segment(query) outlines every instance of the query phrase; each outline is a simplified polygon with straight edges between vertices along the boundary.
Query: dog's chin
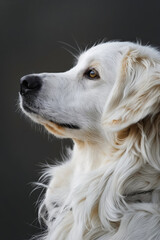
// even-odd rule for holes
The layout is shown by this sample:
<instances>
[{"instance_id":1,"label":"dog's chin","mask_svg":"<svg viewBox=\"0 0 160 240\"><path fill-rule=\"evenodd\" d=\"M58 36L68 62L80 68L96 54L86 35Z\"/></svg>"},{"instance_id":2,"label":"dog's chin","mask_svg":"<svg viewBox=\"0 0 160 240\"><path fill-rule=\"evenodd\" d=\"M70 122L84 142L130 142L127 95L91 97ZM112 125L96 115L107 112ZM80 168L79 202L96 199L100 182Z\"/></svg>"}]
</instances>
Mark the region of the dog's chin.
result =
<instances>
[{"instance_id":1,"label":"dog's chin","mask_svg":"<svg viewBox=\"0 0 160 240\"><path fill-rule=\"evenodd\" d=\"M39 111L39 110L36 109L23 103L20 104L20 105L23 112L35 122L40 124L44 126L48 131L55 135L59 135L62 136L62 130L63 132L63 137L64 135L64 131L68 129L69 130L77 130L81 128L77 125L70 123L62 122L58 122L60 121L50 119L47 117L41 115Z\"/></svg>"}]
</instances>

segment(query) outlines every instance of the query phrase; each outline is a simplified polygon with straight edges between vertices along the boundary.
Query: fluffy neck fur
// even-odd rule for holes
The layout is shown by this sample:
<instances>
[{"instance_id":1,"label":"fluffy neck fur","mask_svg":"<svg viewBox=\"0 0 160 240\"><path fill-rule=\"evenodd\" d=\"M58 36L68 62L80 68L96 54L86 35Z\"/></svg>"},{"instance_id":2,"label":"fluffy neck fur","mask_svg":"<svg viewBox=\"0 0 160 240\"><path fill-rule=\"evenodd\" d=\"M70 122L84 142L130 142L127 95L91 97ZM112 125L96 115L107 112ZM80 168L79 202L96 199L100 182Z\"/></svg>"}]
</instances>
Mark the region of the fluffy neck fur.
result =
<instances>
[{"instance_id":1,"label":"fluffy neck fur","mask_svg":"<svg viewBox=\"0 0 160 240\"><path fill-rule=\"evenodd\" d=\"M46 239L73 239L79 240L84 239L88 240L93 239L110 239L119 231L119 227L126 212L131 211L131 207L135 202L134 197L129 203L126 196L134 193L154 190L158 190L160 186L160 178L159 174L160 170L160 115L156 114L153 118L149 116L142 120L138 123L118 132L109 135L108 141L98 145L93 143L74 140L75 144L72 154L71 159L64 164L50 169L48 175L55 178L50 181L45 200L42 205L41 210L45 208L48 213L47 223L49 231Z\"/></svg>"}]
</instances>

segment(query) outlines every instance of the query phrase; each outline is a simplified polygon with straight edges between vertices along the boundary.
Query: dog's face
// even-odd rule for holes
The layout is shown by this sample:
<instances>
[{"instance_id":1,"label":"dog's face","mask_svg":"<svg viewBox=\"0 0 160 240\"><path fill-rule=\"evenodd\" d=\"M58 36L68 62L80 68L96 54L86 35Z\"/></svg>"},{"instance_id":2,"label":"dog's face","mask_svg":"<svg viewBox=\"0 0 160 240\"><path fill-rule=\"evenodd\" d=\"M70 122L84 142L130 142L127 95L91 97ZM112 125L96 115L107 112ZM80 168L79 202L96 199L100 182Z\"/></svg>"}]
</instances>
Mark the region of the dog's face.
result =
<instances>
[{"instance_id":1,"label":"dog's face","mask_svg":"<svg viewBox=\"0 0 160 240\"><path fill-rule=\"evenodd\" d=\"M118 42L101 44L91 48L80 56L76 65L69 71L62 73L50 73L32 74L25 76L21 79L20 104L23 111L33 120L45 126L52 133L60 137L67 137L81 139L94 139L104 136L104 128L115 131L123 128L139 120L154 111L158 111L160 84L159 78L157 81L156 66L159 64L158 59L160 59L159 54L153 49L135 44L126 42L122 43Z\"/></svg>"}]
</instances>

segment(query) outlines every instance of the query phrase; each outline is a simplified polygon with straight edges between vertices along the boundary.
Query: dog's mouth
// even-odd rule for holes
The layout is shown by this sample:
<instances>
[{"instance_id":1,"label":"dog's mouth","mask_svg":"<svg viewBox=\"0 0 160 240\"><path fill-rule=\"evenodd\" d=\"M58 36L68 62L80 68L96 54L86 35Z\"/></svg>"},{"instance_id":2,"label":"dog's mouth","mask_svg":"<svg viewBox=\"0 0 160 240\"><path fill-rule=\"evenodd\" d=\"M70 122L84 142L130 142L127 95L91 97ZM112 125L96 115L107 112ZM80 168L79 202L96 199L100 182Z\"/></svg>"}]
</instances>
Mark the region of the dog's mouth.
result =
<instances>
[{"instance_id":1,"label":"dog's mouth","mask_svg":"<svg viewBox=\"0 0 160 240\"><path fill-rule=\"evenodd\" d=\"M60 126L61 127L63 127L71 129L79 129L81 128L77 125L69 123L60 123L55 121L49 120L51 122Z\"/></svg>"},{"instance_id":2,"label":"dog's mouth","mask_svg":"<svg viewBox=\"0 0 160 240\"><path fill-rule=\"evenodd\" d=\"M34 110L34 109L23 103L22 106L22 107L27 113L31 113L36 114L38 115L38 111Z\"/></svg>"},{"instance_id":3,"label":"dog's mouth","mask_svg":"<svg viewBox=\"0 0 160 240\"><path fill-rule=\"evenodd\" d=\"M38 118L37 120L39 121L39 117L46 121L50 122L59 126L65 128L76 130L77 130L81 128L77 125L72 123L61 122L55 121L57 120L48 119L43 116L41 116L41 113L40 115L39 110L27 105L23 103L22 105L24 110L28 113L30 114L34 114L35 119L37 116ZM43 122L41 121L39 122L41 123Z\"/></svg>"}]
</instances>

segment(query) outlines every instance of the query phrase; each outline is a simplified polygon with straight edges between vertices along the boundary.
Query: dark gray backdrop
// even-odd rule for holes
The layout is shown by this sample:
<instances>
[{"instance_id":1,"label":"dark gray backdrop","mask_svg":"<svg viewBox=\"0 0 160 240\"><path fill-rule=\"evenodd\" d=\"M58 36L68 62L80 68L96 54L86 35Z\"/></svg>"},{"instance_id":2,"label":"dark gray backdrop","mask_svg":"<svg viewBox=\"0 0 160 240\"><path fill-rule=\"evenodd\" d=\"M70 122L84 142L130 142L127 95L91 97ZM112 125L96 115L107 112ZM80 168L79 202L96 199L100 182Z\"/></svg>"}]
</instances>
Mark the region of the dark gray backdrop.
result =
<instances>
[{"instance_id":1,"label":"dark gray backdrop","mask_svg":"<svg viewBox=\"0 0 160 240\"><path fill-rule=\"evenodd\" d=\"M80 1L72 0L0 0L0 56L1 60L0 69L0 92L1 99L0 103L1 109L0 145L1 177L0 217L1 223L0 239L7 240L21 240L30 238L34 234L39 232L37 221L37 210L35 204L41 191L36 191L30 194L33 188L30 183L38 180L41 164L54 162L55 158L61 159L60 152L64 151L65 145L70 145L70 141L67 140L63 141L47 135L42 129L40 132L38 127L28 121L22 116L17 109L17 102L19 87L19 81L20 77L28 73L48 71L49 72L64 71L71 67L73 62L73 57L65 51L59 41L64 41L72 45L76 46L76 40L83 49L87 44L91 44L105 38L108 40L116 39L133 41L140 40L144 43L148 43L156 46L160 46L160 1L136 0L82 0Z\"/></svg>"}]
</instances>

